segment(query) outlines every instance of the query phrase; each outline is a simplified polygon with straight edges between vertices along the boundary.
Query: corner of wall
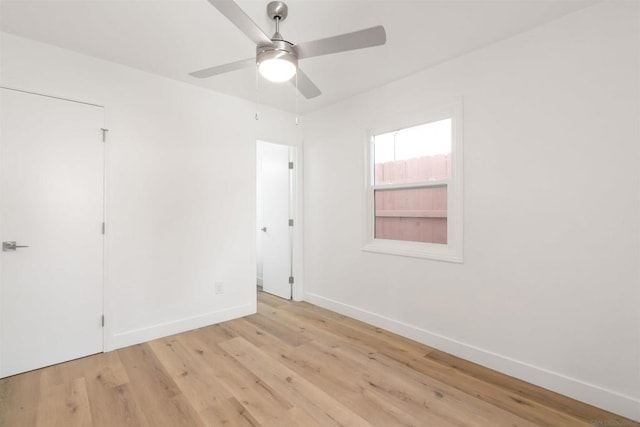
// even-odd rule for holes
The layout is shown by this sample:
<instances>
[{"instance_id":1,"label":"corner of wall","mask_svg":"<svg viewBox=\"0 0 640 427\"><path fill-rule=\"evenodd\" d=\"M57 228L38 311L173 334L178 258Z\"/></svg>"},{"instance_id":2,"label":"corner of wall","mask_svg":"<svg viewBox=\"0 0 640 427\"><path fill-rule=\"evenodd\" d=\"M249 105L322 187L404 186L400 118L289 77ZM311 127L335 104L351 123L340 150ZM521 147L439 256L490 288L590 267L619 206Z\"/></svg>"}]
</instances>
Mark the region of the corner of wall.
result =
<instances>
[{"instance_id":1,"label":"corner of wall","mask_svg":"<svg viewBox=\"0 0 640 427\"><path fill-rule=\"evenodd\" d=\"M124 332L113 334L107 341L110 345L104 351L109 351L184 332L208 326L253 314L257 312L257 306L255 301L249 303L235 306L216 311L149 326Z\"/></svg>"}]
</instances>

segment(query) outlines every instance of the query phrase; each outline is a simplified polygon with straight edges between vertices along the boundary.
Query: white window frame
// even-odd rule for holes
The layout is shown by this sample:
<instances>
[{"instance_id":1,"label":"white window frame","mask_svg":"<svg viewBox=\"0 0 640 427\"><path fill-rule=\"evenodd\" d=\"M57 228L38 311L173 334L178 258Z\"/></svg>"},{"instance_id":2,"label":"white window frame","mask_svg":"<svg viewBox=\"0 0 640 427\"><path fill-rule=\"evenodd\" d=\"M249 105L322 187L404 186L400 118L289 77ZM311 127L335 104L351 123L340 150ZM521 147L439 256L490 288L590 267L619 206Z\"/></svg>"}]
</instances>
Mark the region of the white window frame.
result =
<instances>
[{"instance_id":1,"label":"white window frame","mask_svg":"<svg viewBox=\"0 0 640 427\"><path fill-rule=\"evenodd\" d=\"M366 218L364 225L362 251L461 263L463 262L463 134L463 110L462 101L460 100L434 109L424 110L412 114L395 117L367 131L365 150L365 211ZM387 184L374 186L374 136L442 120L450 118L452 120L451 177L447 180L407 184ZM421 188L438 186L447 185L447 244L405 241L375 238L375 209L374 190L401 188Z\"/></svg>"}]
</instances>

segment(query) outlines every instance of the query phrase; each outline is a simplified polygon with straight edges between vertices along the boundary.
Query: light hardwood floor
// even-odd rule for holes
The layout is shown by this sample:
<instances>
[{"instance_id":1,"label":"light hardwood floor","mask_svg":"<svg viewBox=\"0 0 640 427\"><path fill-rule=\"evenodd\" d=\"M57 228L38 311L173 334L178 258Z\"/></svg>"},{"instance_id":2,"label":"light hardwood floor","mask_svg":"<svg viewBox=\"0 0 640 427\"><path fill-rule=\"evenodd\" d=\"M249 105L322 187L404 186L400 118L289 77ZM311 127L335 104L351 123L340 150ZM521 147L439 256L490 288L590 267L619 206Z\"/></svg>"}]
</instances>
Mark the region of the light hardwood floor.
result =
<instances>
[{"instance_id":1,"label":"light hardwood floor","mask_svg":"<svg viewBox=\"0 0 640 427\"><path fill-rule=\"evenodd\" d=\"M328 426L332 425L355 426L373 425L382 426L572 426L576 425L621 426L640 425L623 418L487 369L347 317L304 303L294 303L260 293L258 300L258 314L108 353L92 356L0 380L0 425L4 427L49 426L227 426Z\"/></svg>"}]
</instances>

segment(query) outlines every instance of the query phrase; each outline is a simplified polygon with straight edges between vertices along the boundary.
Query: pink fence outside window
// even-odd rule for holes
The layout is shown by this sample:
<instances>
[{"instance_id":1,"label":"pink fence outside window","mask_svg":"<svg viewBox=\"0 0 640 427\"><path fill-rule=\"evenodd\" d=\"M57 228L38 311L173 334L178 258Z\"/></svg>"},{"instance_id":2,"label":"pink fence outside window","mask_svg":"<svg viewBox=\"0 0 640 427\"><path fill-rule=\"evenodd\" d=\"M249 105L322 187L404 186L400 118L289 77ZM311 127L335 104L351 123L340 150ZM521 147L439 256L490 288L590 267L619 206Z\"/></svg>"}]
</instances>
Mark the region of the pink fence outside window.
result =
<instances>
[{"instance_id":1,"label":"pink fence outside window","mask_svg":"<svg viewBox=\"0 0 640 427\"><path fill-rule=\"evenodd\" d=\"M447 186L392 190L375 190L375 238L447 244Z\"/></svg>"},{"instance_id":2,"label":"pink fence outside window","mask_svg":"<svg viewBox=\"0 0 640 427\"><path fill-rule=\"evenodd\" d=\"M374 167L373 186L375 210L375 238L443 244L447 244L447 200L448 184L451 177L451 120L445 120L376 136L374 140Z\"/></svg>"}]
</instances>

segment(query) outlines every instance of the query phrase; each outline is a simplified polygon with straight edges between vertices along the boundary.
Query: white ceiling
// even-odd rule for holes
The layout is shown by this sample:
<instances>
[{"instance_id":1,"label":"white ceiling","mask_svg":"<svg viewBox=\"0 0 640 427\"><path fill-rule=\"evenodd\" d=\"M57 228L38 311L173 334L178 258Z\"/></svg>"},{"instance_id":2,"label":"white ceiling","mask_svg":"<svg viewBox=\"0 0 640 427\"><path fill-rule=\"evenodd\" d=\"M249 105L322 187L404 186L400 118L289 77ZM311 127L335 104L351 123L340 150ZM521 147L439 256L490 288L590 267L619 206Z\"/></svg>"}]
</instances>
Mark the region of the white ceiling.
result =
<instances>
[{"instance_id":1,"label":"white ceiling","mask_svg":"<svg viewBox=\"0 0 640 427\"><path fill-rule=\"evenodd\" d=\"M594 0L502 0L388 1L362 0L356 1L288 0L289 16L281 25L281 32L286 39L294 43L322 38L382 24L387 31L387 44L383 46L302 60L300 66L324 93L310 101L299 96L299 112L304 113L318 109L481 47L550 21L592 4ZM9 1L1 0L0 5L0 28L4 31L239 97L256 101L255 68L241 70L203 80L188 76L189 72L254 56L256 46L205 0L83 0ZM295 91L291 83L276 84L260 80L259 102L290 111L295 111ZM237 0L238 5L269 35L274 31L265 11L268 1Z\"/></svg>"}]
</instances>

